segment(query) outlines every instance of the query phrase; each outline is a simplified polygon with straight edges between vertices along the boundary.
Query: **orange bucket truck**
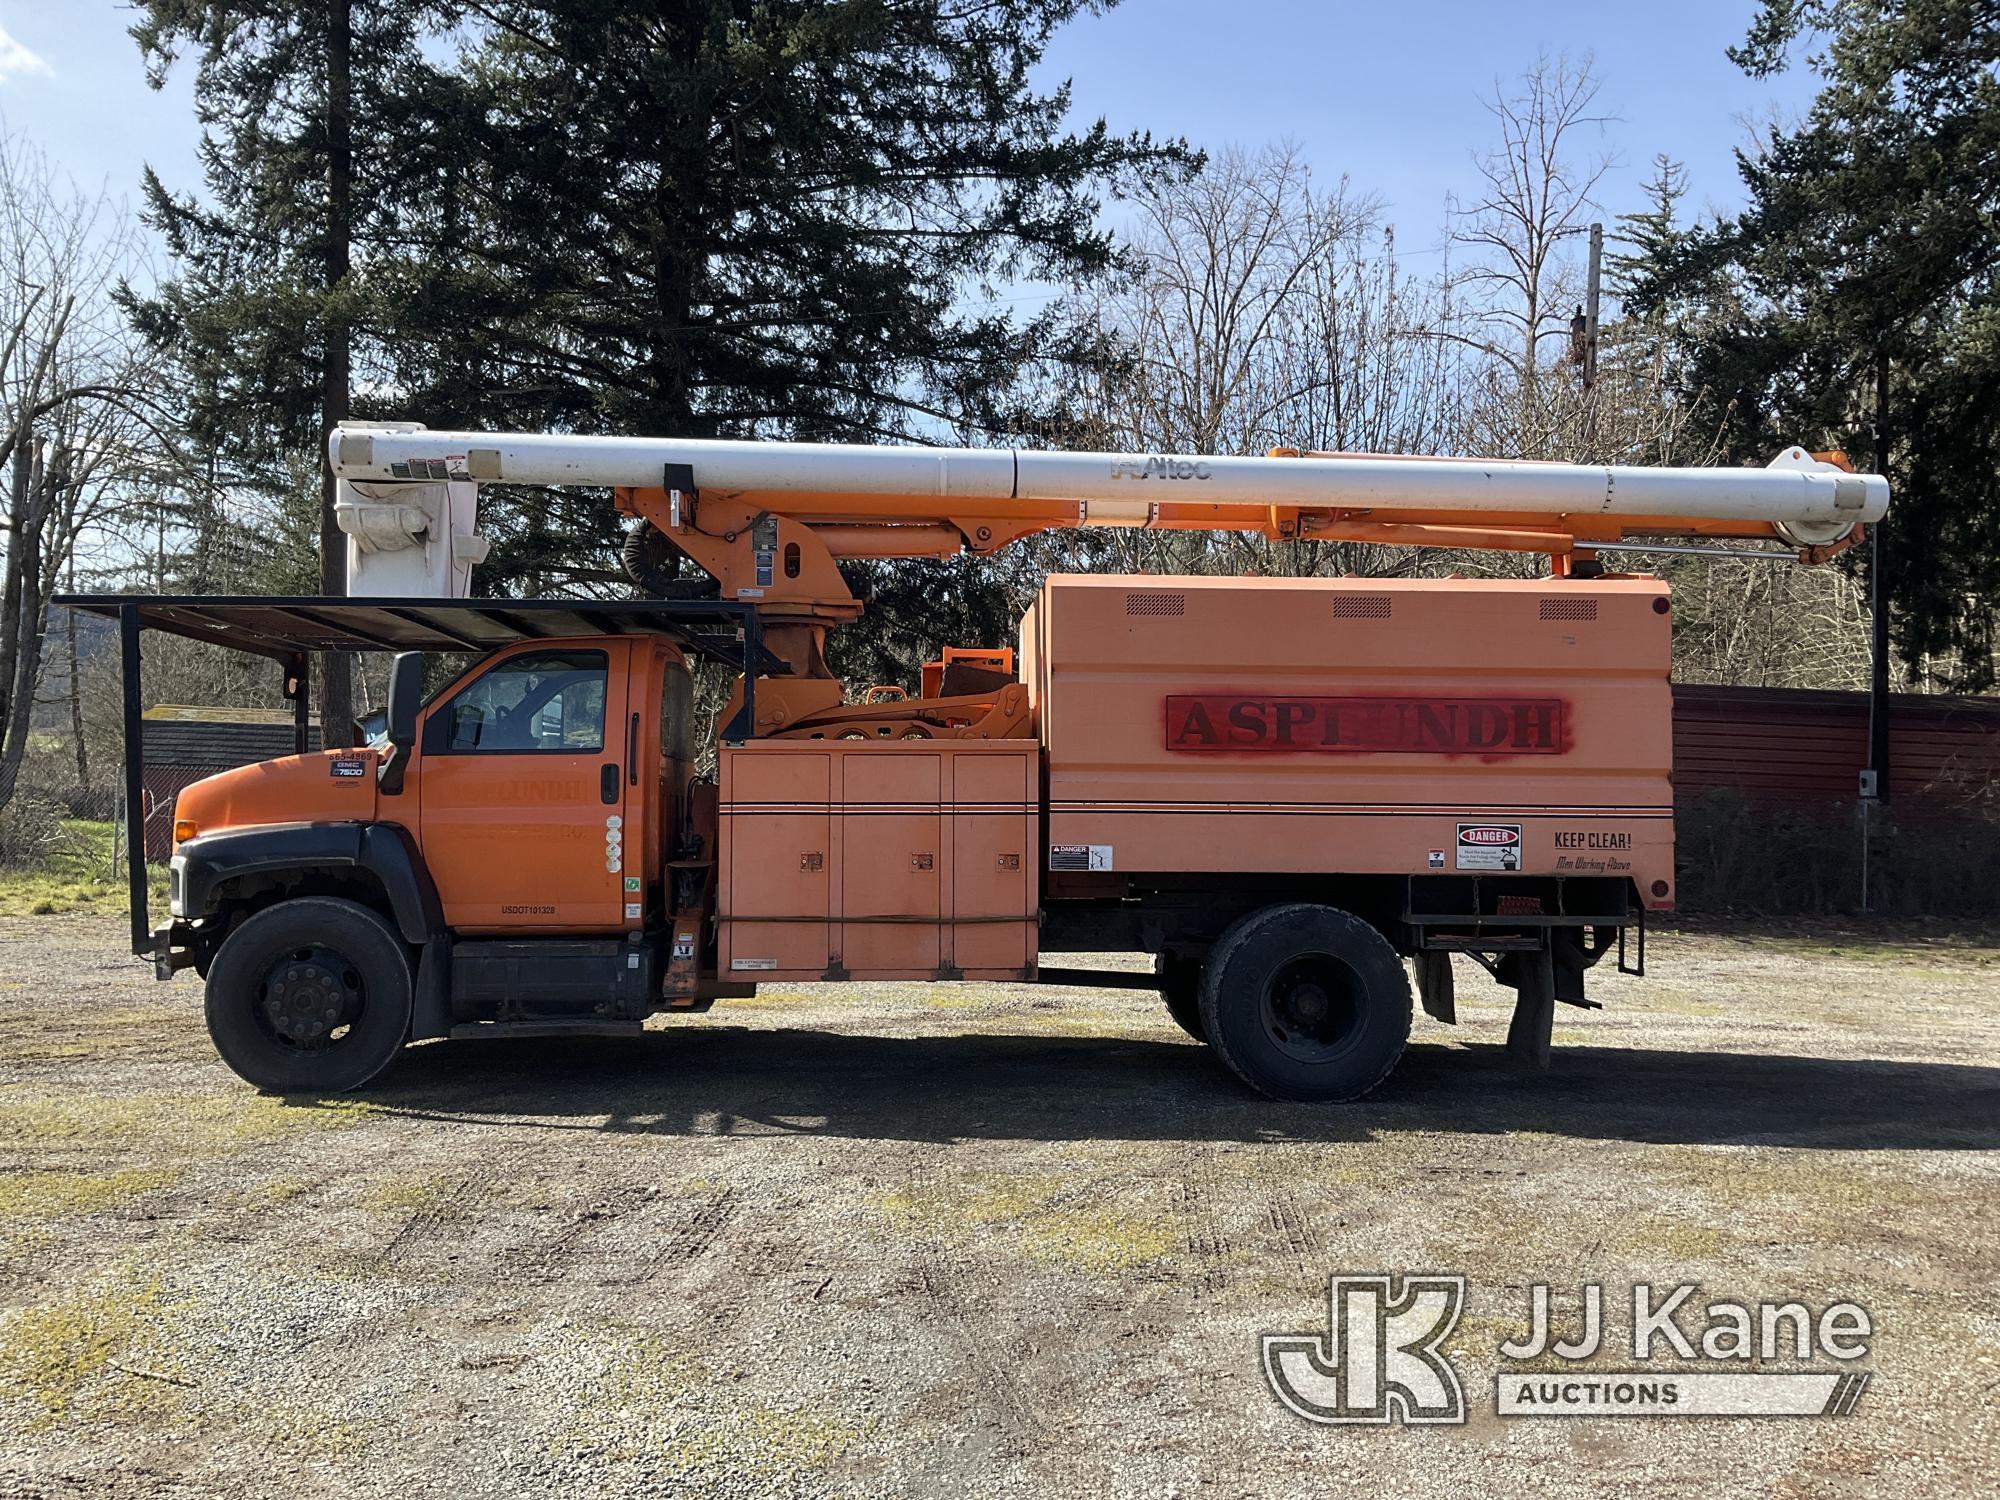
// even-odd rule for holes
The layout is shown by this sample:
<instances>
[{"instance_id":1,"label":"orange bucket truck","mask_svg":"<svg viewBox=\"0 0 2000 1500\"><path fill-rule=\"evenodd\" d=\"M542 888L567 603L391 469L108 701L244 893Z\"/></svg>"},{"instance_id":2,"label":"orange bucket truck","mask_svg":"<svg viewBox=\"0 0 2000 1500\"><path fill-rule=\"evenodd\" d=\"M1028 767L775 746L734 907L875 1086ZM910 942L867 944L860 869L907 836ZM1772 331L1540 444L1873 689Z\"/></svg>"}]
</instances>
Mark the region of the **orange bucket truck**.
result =
<instances>
[{"instance_id":1,"label":"orange bucket truck","mask_svg":"<svg viewBox=\"0 0 2000 1500\"><path fill-rule=\"evenodd\" d=\"M150 923L139 836L130 838L134 948L164 977L191 965L205 977L207 1026L228 1065L267 1091L334 1091L364 1085L411 1039L636 1032L650 1014L699 1011L764 981L1130 982L1129 976L1041 966L1041 952L1148 952L1169 1014L1247 1086L1283 1100L1348 1100L1384 1079L1405 1047L1414 1004L1452 1024L1456 953L1517 993L1508 1046L1525 1069L1547 1066L1554 1005L1591 1006L1585 978L1609 954L1622 972L1642 971L1647 917L1674 904L1668 587L1607 570L1603 557L1644 547L1824 562L1886 513L1886 481L1795 448L1764 469L1664 469L1280 452L1257 458L877 447L431 431L412 424L345 424L330 439L353 587L347 598L73 597L63 602L119 621L127 698L128 808L141 811L140 641L159 629L276 659L299 717L300 754L210 777L179 794L167 921ZM839 569L844 559L987 554L1038 531L1095 525L1509 550L1547 555L1549 576L1531 580L1050 576L1011 643L973 642L923 669L920 692L848 689L826 668L826 637L862 611ZM624 560L647 597L621 600L470 599L478 487L490 483L604 486L631 520ZM304 753L310 660L325 650L394 652L386 710L363 748ZM727 662L736 687L712 726L694 722L691 662ZM464 663L427 693L427 655ZM716 775L697 774L704 735L716 739Z\"/></svg>"}]
</instances>

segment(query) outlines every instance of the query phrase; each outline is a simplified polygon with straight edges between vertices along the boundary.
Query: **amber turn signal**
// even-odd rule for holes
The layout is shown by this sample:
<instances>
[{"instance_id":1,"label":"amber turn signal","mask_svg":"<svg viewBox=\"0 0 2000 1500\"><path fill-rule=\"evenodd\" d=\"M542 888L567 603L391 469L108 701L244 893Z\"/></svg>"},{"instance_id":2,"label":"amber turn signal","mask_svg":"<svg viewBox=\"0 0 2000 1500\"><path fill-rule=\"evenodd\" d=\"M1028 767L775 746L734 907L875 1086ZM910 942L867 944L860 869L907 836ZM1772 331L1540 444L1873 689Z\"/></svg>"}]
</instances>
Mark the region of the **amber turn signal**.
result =
<instances>
[{"instance_id":1,"label":"amber turn signal","mask_svg":"<svg viewBox=\"0 0 2000 1500\"><path fill-rule=\"evenodd\" d=\"M194 837L197 831L197 824L191 819L176 819L173 826L173 838L175 843L184 842Z\"/></svg>"}]
</instances>

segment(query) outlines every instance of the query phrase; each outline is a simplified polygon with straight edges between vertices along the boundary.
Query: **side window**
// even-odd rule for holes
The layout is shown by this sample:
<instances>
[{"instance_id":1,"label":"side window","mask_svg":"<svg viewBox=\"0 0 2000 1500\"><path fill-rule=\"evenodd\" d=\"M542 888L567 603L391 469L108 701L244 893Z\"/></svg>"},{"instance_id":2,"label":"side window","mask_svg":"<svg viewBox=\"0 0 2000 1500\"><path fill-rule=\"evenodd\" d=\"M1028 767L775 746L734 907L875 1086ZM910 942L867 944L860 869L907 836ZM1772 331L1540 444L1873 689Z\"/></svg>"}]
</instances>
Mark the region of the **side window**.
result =
<instances>
[{"instance_id":1,"label":"side window","mask_svg":"<svg viewBox=\"0 0 2000 1500\"><path fill-rule=\"evenodd\" d=\"M603 747L608 661L604 651L527 652L502 662L467 685L445 706L445 750L456 753L552 752L578 754L600 752Z\"/></svg>"},{"instance_id":2,"label":"side window","mask_svg":"<svg viewBox=\"0 0 2000 1500\"><path fill-rule=\"evenodd\" d=\"M691 674L685 666L669 663L666 668L662 696L661 744L666 758L691 763L695 762L693 690Z\"/></svg>"}]
</instances>

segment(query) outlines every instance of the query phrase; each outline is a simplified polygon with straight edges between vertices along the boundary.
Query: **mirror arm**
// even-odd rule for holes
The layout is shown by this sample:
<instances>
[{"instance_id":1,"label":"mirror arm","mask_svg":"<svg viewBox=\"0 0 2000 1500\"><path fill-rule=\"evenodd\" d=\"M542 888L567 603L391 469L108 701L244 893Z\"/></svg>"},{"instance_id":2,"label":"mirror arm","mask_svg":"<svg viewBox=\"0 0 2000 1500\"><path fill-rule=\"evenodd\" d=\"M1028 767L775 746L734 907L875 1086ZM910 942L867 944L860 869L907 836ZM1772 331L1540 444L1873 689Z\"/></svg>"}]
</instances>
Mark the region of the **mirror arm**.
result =
<instances>
[{"instance_id":1,"label":"mirror arm","mask_svg":"<svg viewBox=\"0 0 2000 1500\"><path fill-rule=\"evenodd\" d=\"M399 795L403 789L407 767L412 757L415 743L423 674L422 655L407 651L397 656L392 667L386 729L390 748L382 758L377 775L379 791L387 795Z\"/></svg>"},{"instance_id":2,"label":"mirror arm","mask_svg":"<svg viewBox=\"0 0 2000 1500\"><path fill-rule=\"evenodd\" d=\"M412 746L408 744L392 744L381 760L377 773L378 788L385 795L400 795L403 790L406 770L412 755Z\"/></svg>"}]
</instances>

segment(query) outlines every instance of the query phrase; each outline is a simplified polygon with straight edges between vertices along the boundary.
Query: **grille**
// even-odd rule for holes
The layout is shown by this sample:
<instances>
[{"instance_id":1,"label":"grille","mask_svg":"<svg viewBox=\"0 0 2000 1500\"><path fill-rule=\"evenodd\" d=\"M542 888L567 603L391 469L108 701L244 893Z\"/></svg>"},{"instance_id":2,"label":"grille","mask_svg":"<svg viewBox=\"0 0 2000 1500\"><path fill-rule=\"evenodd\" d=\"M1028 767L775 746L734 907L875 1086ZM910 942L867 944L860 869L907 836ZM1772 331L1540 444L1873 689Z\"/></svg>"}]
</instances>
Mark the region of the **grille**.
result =
<instances>
[{"instance_id":1,"label":"grille","mask_svg":"<svg viewBox=\"0 0 2000 1500\"><path fill-rule=\"evenodd\" d=\"M1186 595L1182 593L1152 592L1134 592L1126 594L1125 611L1128 617L1182 617L1186 611Z\"/></svg>"},{"instance_id":2,"label":"grille","mask_svg":"<svg viewBox=\"0 0 2000 1500\"><path fill-rule=\"evenodd\" d=\"M1333 618L1364 619L1390 619L1392 614L1392 599L1387 595L1341 594L1334 596L1331 602L1331 613Z\"/></svg>"},{"instance_id":3,"label":"grille","mask_svg":"<svg viewBox=\"0 0 2000 1500\"><path fill-rule=\"evenodd\" d=\"M1544 598L1539 603L1539 620L1544 621L1594 621L1598 615L1598 601L1594 599L1566 599Z\"/></svg>"}]
</instances>

